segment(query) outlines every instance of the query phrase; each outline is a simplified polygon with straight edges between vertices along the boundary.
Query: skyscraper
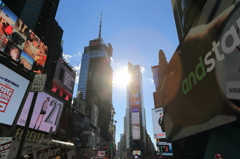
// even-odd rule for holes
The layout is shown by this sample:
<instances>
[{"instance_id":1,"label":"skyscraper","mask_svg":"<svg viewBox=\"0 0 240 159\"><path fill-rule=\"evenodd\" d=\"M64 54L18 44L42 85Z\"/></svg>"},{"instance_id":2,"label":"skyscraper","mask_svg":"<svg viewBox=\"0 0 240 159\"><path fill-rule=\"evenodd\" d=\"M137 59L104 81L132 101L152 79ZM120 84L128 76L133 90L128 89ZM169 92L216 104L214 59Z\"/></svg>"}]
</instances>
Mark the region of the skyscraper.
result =
<instances>
[{"instance_id":1,"label":"skyscraper","mask_svg":"<svg viewBox=\"0 0 240 159\"><path fill-rule=\"evenodd\" d=\"M146 129L145 110L143 105L142 90L142 78L141 69L139 65L132 65L129 61L128 66L128 71L131 77L131 80L128 85L127 90L128 102L129 118L130 120L127 121L128 123L130 135L129 141L130 139L130 153L134 150L142 151L141 152L144 156L145 154L146 134Z\"/></svg>"},{"instance_id":2,"label":"skyscraper","mask_svg":"<svg viewBox=\"0 0 240 159\"><path fill-rule=\"evenodd\" d=\"M78 87L78 92L81 92L81 98L86 101L86 110L89 114L89 118L93 117L91 113L92 111L92 107L93 103L98 107L99 111L99 115L97 118L102 120L98 120L98 124L94 126L100 127L100 133L103 138L110 141L109 138L108 127L110 123L112 103L112 78L113 72L111 66L112 48L111 44L105 44L101 36L101 29L102 19L100 23L99 35L97 39L91 40L89 42L89 46L84 48L84 52L82 56L80 75Z\"/></svg>"}]
</instances>

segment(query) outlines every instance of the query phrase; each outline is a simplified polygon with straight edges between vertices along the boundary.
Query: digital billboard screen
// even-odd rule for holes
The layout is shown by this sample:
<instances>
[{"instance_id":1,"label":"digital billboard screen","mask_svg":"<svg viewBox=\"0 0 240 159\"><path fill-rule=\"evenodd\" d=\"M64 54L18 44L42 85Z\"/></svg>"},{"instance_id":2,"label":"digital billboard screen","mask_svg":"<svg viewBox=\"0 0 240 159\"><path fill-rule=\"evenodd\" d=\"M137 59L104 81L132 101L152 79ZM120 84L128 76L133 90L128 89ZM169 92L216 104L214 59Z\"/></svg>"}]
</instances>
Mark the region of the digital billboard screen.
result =
<instances>
[{"instance_id":1,"label":"digital billboard screen","mask_svg":"<svg viewBox=\"0 0 240 159\"><path fill-rule=\"evenodd\" d=\"M140 127L141 129L140 124L132 124L132 139L135 140L140 140L141 136Z\"/></svg>"},{"instance_id":2,"label":"digital billboard screen","mask_svg":"<svg viewBox=\"0 0 240 159\"><path fill-rule=\"evenodd\" d=\"M137 107L132 107L132 114L131 112L132 118L132 124L140 124L140 116L139 109L141 108Z\"/></svg>"},{"instance_id":3,"label":"digital billboard screen","mask_svg":"<svg viewBox=\"0 0 240 159\"><path fill-rule=\"evenodd\" d=\"M133 150L133 155L139 155L140 157L141 153L141 150Z\"/></svg>"},{"instance_id":4,"label":"digital billboard screen","mask_svg":"<svg viewBox=\"0 0 240 159\"><path fill-rule=\"evenodd\" d=\"M16 115L21 103L25 93L29 84L29 81L13 71L9 69L1 64L0 65L0 113L0 123L8 125L12 125Z\"/></svg>"},{"instance_id":5,"label":"digital billboard screen","mask_svg":"<svg viewBox=\"0 0 240 159\"><path fill-rule=\"evenodd\" d=\"M130 102L130 106L140 106L141 102L141 94L140 81L141 75L140 70L140 66L138 65L133 65L130 63L129 62L128 71L131 77L131 81L128 84L129 96Z\"/></svg>"},{"instance_id":6,"label":"digital billboard screen","mask_svg":"<svg viewBox=\"0 0 240 159\"><path fill-rule=\"evenodd\" d=\"M239 89L240 91L239 83L240 79L239 66L240 57L239 52L240 38L239 34L240 14L239 4L230 3L229 1L213 1L208 0L205 4L194 25L185 38L178 47L168 65L162 77L161 89L161 97L165 110L164 118L165 130L167 134L167 141L172 141L210 129L237 120L235 113L239 113Z\"/></svg>"},{"instance_id":7,"label":"digital billboard screen","mask_svg":"<svg viewBox=\"0 0 240 159\"><path fill-rule=\"evenodd\" d=\"M0 19L0 48L1 54L7 55L5 56L7 57L11 57L12 61L13 61L17 64L15 65L22 64L23 64L26 69L30 71L32 70L35 73L39 74L43 72L43 68L44 68L47 57L48 51L48 46L44 44L38 36L19 18L18 18L5 4L1 6Z\"/></svg>"},{"instance_id":8,"label":"digital billboard screen","mask_svg":"<svg viewBox=\"0 0 240 159\"><path fill-rule=\"evenodd\" d=\"M96 128L98 124L99 109L95 103L92 103L92 107L91 118L91 124L95 126Z\"/></svg>"},{"instance_id":9,"label":"digital billboard screen","mask_svg":"<svg viewBox=\"0 0 240 159\"><path fill-rule=\"evenodd\" d=\"M56 127L57 127L59 122L63 107L63 103L50 95L44 92L39 92L35 103L34 108L29 127L35 129L40 130L46 132L50 132L52 126L52 132L56 131ZM17 124L21 126L25 126L26 121L27 117L34 93L30 91L27 98L19 118Z\"/></svg>"},{"instance_id":10,"label":"digital billboard screen","mask_svg":"<svg viewBox=\"0 0 240 159\"><path fill-rule=\"evenodd\" d=\"M68 65L62 58L59 58L57 62L56 68L53 81L53 86L58 89L65 93L65 94L71 98L73 93L75 80L76 74L76 72L72 69Z\"/></svg>"},{"instance_id":11,"label":"digital billboard screen","mask_svg":"<svg viewBox=\"0 0 240 159\"><path fill-rule=\"evenodd\" d=\"M154 137L155 139L162 138L166 138L165 131L164 133L162 129L163 119L163 108L158 108L156 109L152 109L152 117L153 129Z\"/></svg>"},{"instance_id":12,"label":"digital billboard screen","mask_svg":"<svg viewBox=\"0 0 240 159\"><path fill-rule=\"evenodd\" d=\"M174 155L173 154L172 144L171 143L163 142L157 142L157 146L159 150L159 153L163 155L170 156Z\"/></svg>"}]
</instances>

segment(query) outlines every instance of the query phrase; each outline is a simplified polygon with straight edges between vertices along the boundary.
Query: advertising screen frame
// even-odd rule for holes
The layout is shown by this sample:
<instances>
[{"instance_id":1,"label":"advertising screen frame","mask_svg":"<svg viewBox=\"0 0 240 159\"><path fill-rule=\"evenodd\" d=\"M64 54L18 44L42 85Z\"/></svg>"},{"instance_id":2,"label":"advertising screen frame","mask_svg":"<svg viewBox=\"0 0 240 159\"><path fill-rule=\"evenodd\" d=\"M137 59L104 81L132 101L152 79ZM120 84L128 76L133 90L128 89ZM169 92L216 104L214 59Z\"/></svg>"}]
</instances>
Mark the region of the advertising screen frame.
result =
<instances>
[{"instance_id":1,"label":"advertising screen frame","mask_svg":"<svg viewBox=\"0 0 240 159\"><path fill-rule=\"evenodd\" d=\"M3 3L1 5L0 19L1 17L2 21L1 19L0 30L0 42L1 40L0 49L0 55L4 58L10 61L14 66L18 67L19 65L23 65L25 71L29 73L31 71L37 74L38 74L42 73L47 59L48 50L48 46L44 44L44 43L27 25L8 8L8 6Z\"/></svg>"},{"instance_id":2,"label":"advertising screen frame","mask_svg":"<svg viewBox=\"0 0 240 159\"><path fill-rule=\"evenodd\" d=\"M157 109L152 109L152 118L153 128L154 138L157 139L162 138L166 138L166 136L165 131L164 133L162 129L163 117L163 108L155 108Z\"/></svg>"},{"instance_id":3,"label":"advertising screen frame","mask_svg":"<svg viewBox=\"0 0 240 159\"><path fill-rule=\"evenodd\" d=\"M233 27L237 27L235 18L235 22L231 20L233 14L239 11L239 4L233 4L229 1L219 1L218 7L214 8L216 1L213 3L209 0L205 4L199 16L185 38L180 44L176 50L163 74L160 87L161 98L163 102L164 110L166 110L164 114L164 120L165 130L167 134L167 141L173 141L198 133L232 122L237 120L236 115L237 109L235 104L228 99L221 89L222 89L220 83L228 78L226 73L227 67L223 64L224 58L231 56L229 51L233 48L237 49L238 46L235 47L237 35ZM223 30L224 26L230 26L225 30ZM218 76L218 74L223 74L222 76ZM234 56L238 59L239 56Z\"/></svg>"},{"instance_id":4,"label":"advertising screen frame","mask_svg":"<svg viewBox=\"0 0 240 159\"><path fill-rule=\"evenodd\" d=\"M59 89L71 98L72 98L72 93L73 95L75 80L76 76L76 72L68 66L68 64L61 58L60 57L57 61L57 63L54 75L53 81L53 85L57 88Z\"/></svg>"},{"instance_id":5,"label":"advertising screen frame","mask_svg":"<svg viewBox=\"0 0 240 159\"><path fill-rule=\"evenodd\" d=\"M13 71L5 66L1 64L0 65L0 71L1 69L0 78L0 96L1 94L0 101L0 123L8 125L12 125L19 109L20 105L29 85L30 81L21 76L17 73Z\"/></svg>"},{"instance_id":6,"label":"advertising screen frame","mask_svg":"<svg viewBox=\"0 0 240 159\"><path fill-rule=\"evenodd\" d=\"M48 132L53 131L51 132L56 133L57 129L57 127L59 123L63 108L63 103L62 101L57 99L49 94L45 92L38 92L38 93L34 107L33 113L30 122L29 128L36 129L44 132ZM17 122L17 125L21 126L25 126L25 121L26 123L27 116L33 96L34 92L29 92L29 93L25 102L21 113ZM52 131L51 129L52 126Z\"/></svg>"}]
</instances>

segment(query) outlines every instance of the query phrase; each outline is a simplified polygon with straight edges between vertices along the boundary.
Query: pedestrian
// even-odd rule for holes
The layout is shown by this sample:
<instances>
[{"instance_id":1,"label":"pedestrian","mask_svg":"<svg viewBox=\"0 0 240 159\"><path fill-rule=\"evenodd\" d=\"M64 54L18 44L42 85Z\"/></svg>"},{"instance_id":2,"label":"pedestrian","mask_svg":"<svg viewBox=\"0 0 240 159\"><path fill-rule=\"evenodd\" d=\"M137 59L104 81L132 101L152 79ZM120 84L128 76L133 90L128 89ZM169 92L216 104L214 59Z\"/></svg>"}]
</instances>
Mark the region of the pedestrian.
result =
<instances>
[{"instance_id":1,"label":"pedestrian","mask_svg":"<svg viewBox=\"0 0 240 159\"><path fill-rule=\"evenodd\" d=\"M218 154L215 154L214 159L224 159L222 155L220 153L216 153Z\"/></svg>"},{"instance_id":2,"label":"pedestrian","mask_svg":"<svg viewBox=\"0 0 240 159\"><path fill-rule=\"evenodd\" d=\"M59 156L57 156L56 159L61 159L61 157Z\"/></svg>"},{"instance_id":3,"label":"pedestrian","mask_svg":"<svg viewBox=\"0 0 240 159\"><path fill-rule=\"evenodd\" d=\"M24 155L23 158L25 159L29 159L29 156L28 155Z\"/></svg>"},{"instance_id":4,"label":"pedestrian","mask_svg":"<svg viewBox=\"0 0 240 159\"><path fill-rule=\"evenodd\" d=\"M162 155L161 156L160 154L159 159L164 159Z\"/></svg>"}]
</instances>

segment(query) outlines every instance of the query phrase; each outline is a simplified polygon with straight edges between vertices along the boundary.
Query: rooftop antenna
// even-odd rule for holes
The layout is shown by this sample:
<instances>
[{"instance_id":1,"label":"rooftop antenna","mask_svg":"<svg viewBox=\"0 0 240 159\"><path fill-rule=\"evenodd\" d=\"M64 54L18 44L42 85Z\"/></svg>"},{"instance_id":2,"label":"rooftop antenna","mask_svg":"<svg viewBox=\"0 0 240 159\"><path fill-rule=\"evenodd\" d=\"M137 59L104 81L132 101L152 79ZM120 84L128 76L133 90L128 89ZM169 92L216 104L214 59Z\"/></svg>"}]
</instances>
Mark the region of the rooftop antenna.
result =
<instances>
[{"instance_id":1,"label":"rooftop antenna","mask_svg":"<svg viewBox=\"0 0 240 159\"><path fill-rule=\"evenodd\" d=\"M101 12L100 23L99 32L98 39L102 38L101 37L101 33L102 23L102 10Z\"/></svg>"}]
</instances>

